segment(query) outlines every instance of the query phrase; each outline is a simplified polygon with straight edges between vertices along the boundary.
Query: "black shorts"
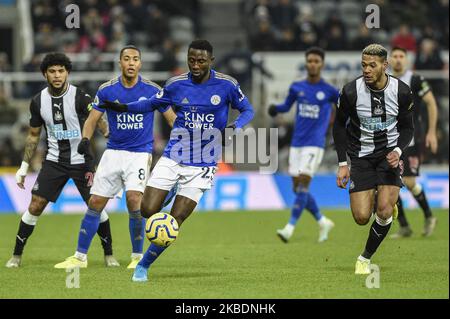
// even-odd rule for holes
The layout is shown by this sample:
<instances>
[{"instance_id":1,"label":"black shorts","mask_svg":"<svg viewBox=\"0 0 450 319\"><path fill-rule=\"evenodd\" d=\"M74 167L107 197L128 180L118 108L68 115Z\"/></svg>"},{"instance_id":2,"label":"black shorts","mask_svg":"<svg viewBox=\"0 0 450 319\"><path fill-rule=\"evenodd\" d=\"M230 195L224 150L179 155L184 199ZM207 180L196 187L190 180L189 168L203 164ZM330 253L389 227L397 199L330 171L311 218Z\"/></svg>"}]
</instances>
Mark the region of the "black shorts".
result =
<instances>
[{"instance_id":1,"label":"black shorts","mask_svg":"<svg viewBox=\"0 0 450 319\"><path fill-rule=\"evenodd\" d=\"M403 160L404 171L403 176L408 177L412 177L412 176L416 177L419 176L420 164L420 152L416 146L412 146L407 148L403 151L401 159Z\"/></svg>"},{"instance_id":2,"label":"black shorts","mask_svg":"<svg viewBox=\"0 0 450 319\"><path fill-rule=\"evenodd\" d=\"M396 168L391 168L388 163L385 156L377 158L351 158L350 175L350 182L349 191L350 193L374 189L380 185L392 185L402 187L401 172L402 163Z\"/></svg>"},{"instance_id":3,"label":"black shorts","mask_svg":"<svg viewBox=\"0 0 450 319\"><path fill-rule=\"evenodd\" d=\"M87 203L90 196L90 189L93 183L94 173L93 165L85 164L69 165L71 164L62 164L46 160L45 160L39 173L35 183L32 189L32 194L42 197L52 202L56 202L56 201L69 178L72 178L84 201Z\"/></svg>"}]
</instances>

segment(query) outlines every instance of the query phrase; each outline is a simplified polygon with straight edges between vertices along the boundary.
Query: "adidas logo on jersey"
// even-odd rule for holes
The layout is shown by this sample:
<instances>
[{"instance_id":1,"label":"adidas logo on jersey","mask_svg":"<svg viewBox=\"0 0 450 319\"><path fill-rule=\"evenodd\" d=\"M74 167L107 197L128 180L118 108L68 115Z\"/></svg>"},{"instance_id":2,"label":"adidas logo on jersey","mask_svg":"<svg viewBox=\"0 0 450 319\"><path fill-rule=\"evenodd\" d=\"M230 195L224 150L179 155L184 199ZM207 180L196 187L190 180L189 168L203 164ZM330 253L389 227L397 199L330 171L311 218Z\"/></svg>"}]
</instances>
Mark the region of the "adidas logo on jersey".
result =
<instances>
[{"instance_id":1,"label":"adidas logo on jersey","mask_svg":"<svg viewBox=\"0 0 450 319\"><path fill-rule=\"evenodd\" d=\"M182 101L181 103L184 104L189 104L189 100L185 97Z\"/></svg>"}]
</instances>

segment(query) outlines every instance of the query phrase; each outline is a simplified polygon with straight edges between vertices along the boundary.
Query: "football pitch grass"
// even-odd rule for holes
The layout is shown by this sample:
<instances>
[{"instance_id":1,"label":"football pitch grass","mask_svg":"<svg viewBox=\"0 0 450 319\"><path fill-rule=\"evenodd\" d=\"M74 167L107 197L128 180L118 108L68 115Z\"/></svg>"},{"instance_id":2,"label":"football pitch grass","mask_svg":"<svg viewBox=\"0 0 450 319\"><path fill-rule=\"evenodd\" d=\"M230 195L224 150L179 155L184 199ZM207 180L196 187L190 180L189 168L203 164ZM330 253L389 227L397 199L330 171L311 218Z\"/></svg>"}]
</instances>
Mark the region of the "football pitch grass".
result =
<instances>
[{"instance_id":1,"label":"football pitch grass","mask_svg":"<svg viewBox=\"0 0 450 319\"><path fill-rule=\"evenodd\" d=\"M380 287L371 289L366 288L366 276L354 275L354 266L356 258L363 249L369 230L369 225L361 227L354 223L349 211L324 211L336 224L327 243L317 244L318 226L309 213L305 211L289 244L282 243L275 234L276 229L284 225L289 216L289 210L266 212L218 212L194 213L181 228L179 238L152 266L147 283L135 283L131 281L132 271L127 269L131 248L128 230L128 214L110 214L114 254L121 264L120 268L105 268L103 260L103 253L98 236L94 239L89 254L89 268L80 270L79 288L66 288L66 277L70 274L60 269L54 269L53 265L74 253L82 215L45 215L41 217L35 230L26 247L21 269L7 269L4 265L11 255L19 220L19 215L0 215L0 298L189 298L289 298L449 298L449 219L448 210L434 210L439 222L435 232L430 238L422 238L423 216L419 211L407 211L414 233L411 238L397 240L386 238L371 261L380 267ZM395 233L399 225L396 221L389 234ZM146 239L145 248L149 245Z\"/></svg>"}]
</instances>

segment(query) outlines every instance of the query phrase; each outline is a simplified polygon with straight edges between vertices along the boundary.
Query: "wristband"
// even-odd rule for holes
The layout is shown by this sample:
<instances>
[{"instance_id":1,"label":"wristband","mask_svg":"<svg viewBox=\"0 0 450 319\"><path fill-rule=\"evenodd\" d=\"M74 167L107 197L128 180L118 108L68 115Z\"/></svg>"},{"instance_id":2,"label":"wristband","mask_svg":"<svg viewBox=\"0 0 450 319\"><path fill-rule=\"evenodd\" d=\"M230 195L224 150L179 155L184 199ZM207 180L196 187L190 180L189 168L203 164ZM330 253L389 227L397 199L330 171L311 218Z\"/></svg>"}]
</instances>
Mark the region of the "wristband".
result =
<instances>
[{"instance_id":1,"label":"wristband","mask_svg":"<svg viewBox=\"0 0 450 319\"><path fill-rule=\"evenodd\" d=\"M22 162L20 168L19 167L18 174L19 172L21 176L25 176L26 175L28 171L29 165L27 162L23 161Z\"/></svg>"},{"instance_id":2,"label":"wristband","mask_svg":"<svg viewBox=\"0 0 450 319\"><path fill-rule=\"evenodd\" d=\"M395 147L393 151L397 152L399 154L399 158L402 154L402 150L398 147Z\"/></svg>"}]
</instances>

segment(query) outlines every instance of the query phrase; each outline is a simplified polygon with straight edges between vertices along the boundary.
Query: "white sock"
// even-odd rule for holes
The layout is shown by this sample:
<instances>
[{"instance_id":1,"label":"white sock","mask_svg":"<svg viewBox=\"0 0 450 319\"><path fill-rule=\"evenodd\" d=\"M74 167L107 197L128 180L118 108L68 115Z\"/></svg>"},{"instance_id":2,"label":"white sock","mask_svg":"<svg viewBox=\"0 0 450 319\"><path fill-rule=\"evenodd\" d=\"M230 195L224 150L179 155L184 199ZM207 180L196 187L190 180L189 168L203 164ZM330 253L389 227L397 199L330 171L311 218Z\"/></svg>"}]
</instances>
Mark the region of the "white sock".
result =
<instances>
[{"instance_id":1,"label":"white sock","mask_svg":"<svg viewBox=\"0 0 450 319\"><path fill-rule=\"evenodd\" d=\"M295 228L295 226L288 223L288 225L287 223L284 229L288 231L289 232L293 232Z\"/></svg>"},{"instance_id":2,"label":"white sock","mask_svg":"<svg viewBox=\"0 0 450 319\"><path fill-rule=\"evenodd\" d=\"M421 184L418 183L417 182L411 190L412 194L415 196L419 195L422 191L422 187Z\"/></svg>"},{"instance_id":3,"label":"white sock","mask_svg":"<svg viewBox=\"0 0 450 319\"><path fill-rule=\"evenodd\" d=\"M131 256L132 259L137 258L142 258L143 256L143 254L141 253L132 253Z\"/></svg>"},{"instance_id":4,"label":"white sock","mask_svg":"<svg viewBox=\"0 0 450 319\"><path fill-rule=\"evenodd\" d=\"M377 214L376 216L376 221L380 226L384 226L388 225L392 222L393 218L392 216L387 219L388 220L381 219Z\"/></svg>"},{"instance_id":5,"label":"white sock","mask_svg":"<svg viewBox=\"0 0 450 319\"><path fill-rule=\"evenodd\" d=\"M86 261L87 259L87 255L83 253L81 253L77 251L75 253L75 257L80 260L82 261Z\"/></svg>"},{"instance_id":6,"label":"white sock","mask_svg":"<svg viewBox=\"0 0 450 319\"><path fill-rule=\"evenodd\" d=\"M370 262L370 259L368 259L360 255L358 258L358 260L362 261L363 262Z\"/></svg>"},{"instance_id":7,"label":"white sock","mask_svg":"<svg viewBox=\"0 0 450 319\"><path fill-rule=\"evenodd\" d=\"M102 223L109 219L107 212L104 210L103 209L100 215L100 223Z\"/></svg>"},{"instance_id":8,"label":"white sock","mask_svg":"<svg viewBox=\"0 0 450 319\"><path fill-rule=\"evenodd\" d=\"M322 217L317 221L320 226L322 226L326 224L327 220L327 219L326 217L322 215Z\"/></svg>"},{"instance_id":9,"label":"white sock","mask_svg":"<svg viewBox=\"0 0 450 319\"><path fill-rule=\"evenodd\" d=\"M29 210L26 210L24 214L22 216L21 220L26 224L35 226L37 222L38 218L38 216L33 216L35 215L30 214Z\"/></svg>"}]
</instances>

